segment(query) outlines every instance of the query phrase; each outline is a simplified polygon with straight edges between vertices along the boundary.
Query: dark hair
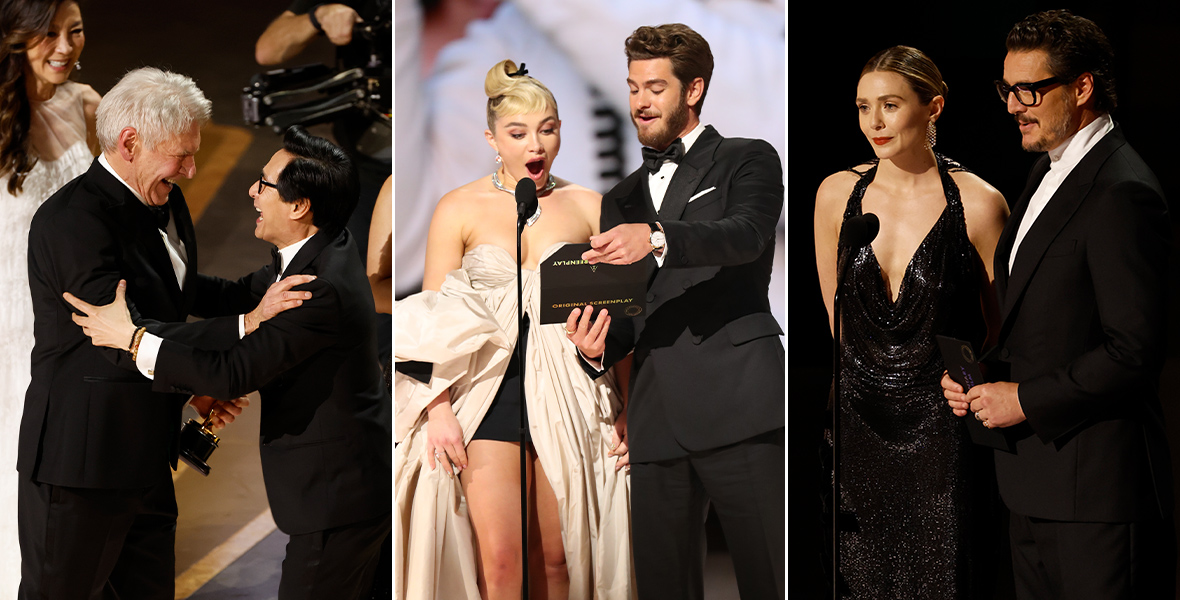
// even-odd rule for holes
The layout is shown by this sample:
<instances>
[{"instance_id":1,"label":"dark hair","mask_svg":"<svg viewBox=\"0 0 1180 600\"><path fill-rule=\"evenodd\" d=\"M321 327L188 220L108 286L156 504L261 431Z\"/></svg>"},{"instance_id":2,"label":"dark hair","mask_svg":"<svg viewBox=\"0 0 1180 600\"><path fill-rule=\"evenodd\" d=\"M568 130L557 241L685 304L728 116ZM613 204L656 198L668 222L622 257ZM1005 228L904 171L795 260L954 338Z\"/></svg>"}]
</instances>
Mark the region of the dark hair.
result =
<instances>
[{"instance_id":1,"label":"dark hair","mask_svg":"<svg viewBox=\"0 0 1180 600\"><path fill-rule=\"evenodd\" d=\"M279 175L276 184L279 195L284 202L291 203L307 198L310 203L313 225L333 236L339 233L345 226L358 202L359 188L358 174L351 160L343 150L325 139L311 135L302 126L296 125L286 129L283 141L283 148L294 156Z\"/></svg>"},{"instance_id":2,"label":"dark hair","mask_svg":"<svg viewBox=\"0 0 1180 600\"><path fill-rule=\"evenodd\" d=\"M1008 52L1028 52L1038 50L1046 51L1049 58L1048 67L1052 75L1072 81L1088 71L1094 79L1094 109L1103 112L1111 112L1117 105L1113 65L1114 53L1108 39L1099 27L1088 19L1074 15L1066 9L1044 11L1031 15L1013 26L1007 37L1006 44Z\"/></svg>"},{"instance_id":3,"label":"dark hair","mask_svg":"<svg viewBox=\"0 0 1180 600\"><path fill-rule=\"evenodd\" d=\"M698 77L703 79L704 85L700 99L694 108L699 118L709 85L714 65L713 57L708 43L702 36L686 25L675 23L661 25L657 27L643 26L635 30L625 41L625 52L629 66L632 61L665 58L670 59L673 73L681 83L682 90L685 94L690 83Z\"/></svg>"},{"instance_id":4,"label":"dark hair","mask_svg":"<svg viewBox=\"0 0 1180 600\"><path fill-rule=\"evenodd\" d=\"M922 104L929 104L934 97L947 94L948 88L938 69L930 58L918 49L906 46L895 46L879 52L868 61L862 70L861 77L871 72L891 72L902 76L918 96Z\"/></svg>"},{"instance_id":5,"label":"dark hair","mask_svg":"<svg viewBox=\"0 0 1180 600\"><path fill-rule=\"evenodd\" d=\"M26 50L47 34L58 8L70 0L3 0L0 4L0 177L8 176L8 191L15 195L21 192L25 178L38 160L29 138L31 119L31 105L27 96L25 68L27 64Z\"/></svg>"}]
</instances>

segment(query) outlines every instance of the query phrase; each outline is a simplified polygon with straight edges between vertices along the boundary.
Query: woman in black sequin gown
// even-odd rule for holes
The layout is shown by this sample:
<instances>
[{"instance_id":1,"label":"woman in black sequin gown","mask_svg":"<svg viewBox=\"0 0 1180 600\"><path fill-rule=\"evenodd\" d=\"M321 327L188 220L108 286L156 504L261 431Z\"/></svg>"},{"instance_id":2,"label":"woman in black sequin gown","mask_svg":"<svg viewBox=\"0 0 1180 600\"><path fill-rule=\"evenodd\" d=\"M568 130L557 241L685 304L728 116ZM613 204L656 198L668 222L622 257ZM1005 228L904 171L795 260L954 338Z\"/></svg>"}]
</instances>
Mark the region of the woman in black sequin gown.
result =
<instances>
[{"instance_id":1,"label":"woman in black sequin gown","mask_svg":"<svg viewBox=\"0 0 1180 600\"><path fill-rule=\"evenodd\" d=\"M938 333L972 341L979 349L996 315L991 273L992 255L1008 211L1000 193L954 161L933 152L934 123L942 113L946 86L932 61L916 49L899 46L877 53L861 72L856 101L861 128L878 158L873 161L828 177L818 191L815 217L817 265L830 320L838 260L848 259L841 309L841 510L855 516L855 530L841 532L840 571L854 599L977 598L994 573L981 571L980 552L993 547L982 540L990 523L990 471L987 452L971 445L962 422L948 410L939 383L944 367L934 336ZM872 244L859 249L837 247L842 221L867 212L878 214L882 228Z\"/></svg>"}]
</instances>

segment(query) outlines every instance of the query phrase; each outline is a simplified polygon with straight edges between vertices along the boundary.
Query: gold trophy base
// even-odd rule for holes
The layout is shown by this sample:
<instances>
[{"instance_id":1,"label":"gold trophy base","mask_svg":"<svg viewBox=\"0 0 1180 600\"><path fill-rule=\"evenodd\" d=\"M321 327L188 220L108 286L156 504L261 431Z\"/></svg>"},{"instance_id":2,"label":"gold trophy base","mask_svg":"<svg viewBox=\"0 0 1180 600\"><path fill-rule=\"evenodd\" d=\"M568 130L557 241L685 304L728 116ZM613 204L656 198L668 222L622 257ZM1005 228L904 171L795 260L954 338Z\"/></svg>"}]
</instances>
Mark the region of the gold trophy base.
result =
<instances>
[{"instance_id":1,"label":"gold trophy base","mask_svg":"<svg viewBox=\"0 0 1180 600\"><path fill-rule=\"evenodd\" d=\"M180 447L179 458L193 468L207 477L211 469L206 462L218 445L219 439L208 426L208 420L204 423L199 423L194 419L189 419L187 423L183 426L180 435Z\"/></svg>"}]
</instances>

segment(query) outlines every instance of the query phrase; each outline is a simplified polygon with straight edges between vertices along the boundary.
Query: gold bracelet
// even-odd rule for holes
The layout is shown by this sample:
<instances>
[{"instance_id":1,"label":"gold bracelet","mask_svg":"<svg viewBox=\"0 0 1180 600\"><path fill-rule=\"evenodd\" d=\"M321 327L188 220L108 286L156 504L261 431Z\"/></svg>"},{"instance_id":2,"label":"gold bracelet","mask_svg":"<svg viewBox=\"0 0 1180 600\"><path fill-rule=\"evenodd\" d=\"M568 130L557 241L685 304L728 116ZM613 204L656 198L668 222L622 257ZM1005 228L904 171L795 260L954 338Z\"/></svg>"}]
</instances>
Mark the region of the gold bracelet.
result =
<instances>
[{"instance_id":1,"label":"gold bracelet","mask_svg":"<svg viewBox=\"0 0 1180 600\"><path fill-rule=\"evenodd\" d=\"M146 330L146 327L139 327L135 332L133 336L133 341L131 346L129 349L133 362L137 361L137 354L142 337Z\"/></svg>"}]
</instances>

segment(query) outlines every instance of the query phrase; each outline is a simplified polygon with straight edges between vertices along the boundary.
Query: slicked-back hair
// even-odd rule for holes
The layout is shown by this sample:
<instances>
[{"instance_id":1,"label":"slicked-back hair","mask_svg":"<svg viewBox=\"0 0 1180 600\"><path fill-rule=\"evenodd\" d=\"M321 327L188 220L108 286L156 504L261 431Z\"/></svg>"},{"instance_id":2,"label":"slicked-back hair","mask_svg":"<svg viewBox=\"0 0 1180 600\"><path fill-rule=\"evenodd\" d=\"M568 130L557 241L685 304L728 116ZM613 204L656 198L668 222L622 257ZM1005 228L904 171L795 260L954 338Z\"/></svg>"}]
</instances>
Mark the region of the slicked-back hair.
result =
<instances>
[{"instance_id":1,"label":"slicked-back hair","mask_svg":"<svg viewBox=\"0 0 1180 600\"><path fill-rule=\"evenodd\" d=\"M899 45L880 51L867 62L861 73L861 77L871 72L891 72L902 76L918 96L922 104L929 104L935 96L946 96L948 89L937 67L928 56L916 48Z\"/></svg>"},{"instance_id":2,"label":"slicked-back hair","mask_svg":"<svg viewBox=\"0 0 1180 600\"><path fill-rule=\"evenodd\" d=\"M1048 68L1052 75L1072 81L1088 71L1094 79L1094 108L1101 112L1109 112L1118 106L1113 69L1114 56L1113 49L1103 31L1089 19L1072 14L1068 10L1060 9L1040 12L1027 17L1013 26L1007 37L1006 46L1008 52L1027 52L1039 50L1046 52L1049 58Z\"/></svg>"},{"instance_id":3,"label":"slicked-back hair","mask_svg":"<svg viewBox=\"0 0 1180 600\"><path fill-rule=\"evenodd\" d=\"M686 25L674 23L657 26L642 26L635 30L625 41L625 52L629 66L632 61L668 58L671 63L673 73L681 84L683 93L687 93L687 88L692 81L699 77L703 79L704 85L699 101L693 108L699 118L708 89L714 65L714 60L708 43L702 36Z\"/></svg>"},{"instance_id":4,"label":"slicked-back hair","mask_svg":"<svg viewBox=\"0 0 1180 600\"><path fill-rule=\"evenodd\" d=\"M140 141L149 150L170 139L187 133L193 125L202 126L211 120L211 103L190 77L151 67L143 67L128 72L101 100L96 113L96 132L103 152L117 148L120 132L127 127L134 128Z\"/></svg>"},{"instance_id":5,"label":"slicked-back hair","mask_svg":"<svg viewBox=\"0 0 1180 600\"><path fill-rule=\"evenodd\" d=\"M333 237L343 230L358 202L359 192L359 178L353 163L344 150L323 138L311 135L301 126L295 125L285 131L282 148L294 156L277 178L277 190L283 202L292 203L305 198L310 202L313 224Z\"/></svg>"}]
</instances>

